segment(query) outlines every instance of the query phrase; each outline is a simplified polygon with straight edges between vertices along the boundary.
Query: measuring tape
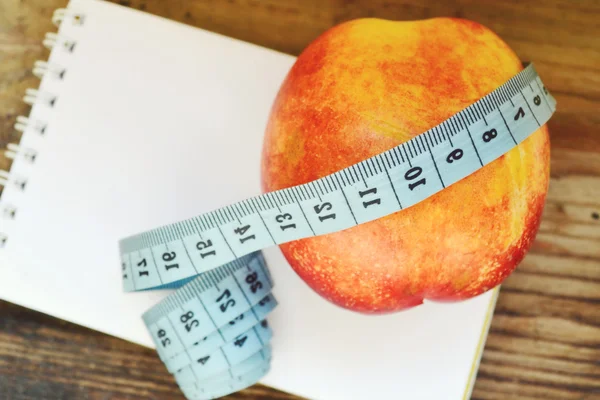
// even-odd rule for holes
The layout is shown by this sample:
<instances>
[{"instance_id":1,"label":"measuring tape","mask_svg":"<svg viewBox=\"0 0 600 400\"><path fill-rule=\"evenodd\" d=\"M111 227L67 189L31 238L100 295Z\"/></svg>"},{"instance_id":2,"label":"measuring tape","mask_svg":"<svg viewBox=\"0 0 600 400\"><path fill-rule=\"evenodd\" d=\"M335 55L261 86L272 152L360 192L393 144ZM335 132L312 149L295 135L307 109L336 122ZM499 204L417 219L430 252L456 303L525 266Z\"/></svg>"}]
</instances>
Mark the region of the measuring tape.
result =
<instances>
[{"instance_id":1,"label":"measuring tape","mask_svg":"<svg viewBox=\"0 0 600 400\"><path fill-rule=\"evenodd\" d=\"M179 222L123 239L120 243L124 291L183 287L146 313L143 317L156 345L159 355L189 399L206 399L222 396L255 383L268 371L271 354L268 344L272 334L264 319L277 303L270 293L273 284L260 250L291 241L335 232L386 216L418 203L478 170L511 150L547 122L555 110L556 104L530 63L526 68L492 92L433 128L396 147L349 167L309 183L261 195Z\"/></svg>"},{"instance_id":2,"label":"measuring tape","mask_svg":"<svg viewBox=\"0 0 600 400\"><path fill-rule=\"evenodd\" d=\"M256 383L268 371L271 357L270 343L272 332L264 318L276 307L277 303L271 292L273 283L261 252L254 252L199 276L146 312L142 317L155 344L159 356L188 399L208 399L225 395ZM139 263L142 269L144 263L142 258Z\"/></svg>"}]
</instances>

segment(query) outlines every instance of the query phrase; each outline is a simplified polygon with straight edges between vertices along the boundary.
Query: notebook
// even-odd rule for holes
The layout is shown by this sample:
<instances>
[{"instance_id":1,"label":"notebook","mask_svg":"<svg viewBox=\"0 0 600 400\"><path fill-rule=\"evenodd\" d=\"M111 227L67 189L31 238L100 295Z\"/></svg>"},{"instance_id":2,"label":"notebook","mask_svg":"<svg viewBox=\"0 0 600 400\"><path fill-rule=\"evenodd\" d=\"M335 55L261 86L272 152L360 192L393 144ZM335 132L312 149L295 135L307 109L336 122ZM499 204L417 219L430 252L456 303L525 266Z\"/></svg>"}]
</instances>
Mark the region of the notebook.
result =
<instances>
[{"instance_id":1,"label":"notebook","mask_svg":"<svg viewBox=\"0 0 600 400\"><path fill-rule=\"evenodd\" d=\"M25 132L1 198L0 231L4 244L0 252L0 298L149 347L154 346L139 316L170 292L160 291L126 294L122 291L118 242L123 237L205 212L260 193L260 159L263 134L271 106L280 85L294 61L294 57L113 4L95 0L72 0L67 8L83 15L81 24L62 22L57 36L50 35L46 40L55 43L47 64L39 66L45 73L37 93L29 92L27 98L33 105L28 121L20 117L18 127ZM320 298L297 277L276 246L264 252L275 282L274 293L280 305L268 320L274 331L272 370L261 383L308 398L332 400L370 397L449 400L469 398L496 299L497 289L470 300L454 304L427 303L409 311L381 316L366 316L341 309Z\"/></svg>"}]
</instances>

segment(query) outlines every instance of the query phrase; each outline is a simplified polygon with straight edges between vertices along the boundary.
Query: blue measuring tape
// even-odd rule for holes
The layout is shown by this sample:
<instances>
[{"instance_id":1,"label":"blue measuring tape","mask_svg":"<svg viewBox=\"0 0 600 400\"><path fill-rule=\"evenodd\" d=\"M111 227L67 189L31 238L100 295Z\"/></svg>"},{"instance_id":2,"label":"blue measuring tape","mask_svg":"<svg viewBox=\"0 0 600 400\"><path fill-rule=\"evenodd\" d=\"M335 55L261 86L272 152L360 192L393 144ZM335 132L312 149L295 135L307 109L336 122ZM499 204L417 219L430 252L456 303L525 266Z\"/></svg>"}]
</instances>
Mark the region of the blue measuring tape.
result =
<instances>
[{"instance_id":1,"label":"blue measuring tape","mask_svg":"<svg viewBox=\"0 0 600 400\"><path fill-rule=\"evenodd\" d=\"M226 395L254 384L268 372L271 356L269 344L272 334L264 318L277 306L271 291L273 283L260 250L291 241L339 231L394 213L418 203L478 170L511 150L547 122L555 110L556 102L543 85L533 66L529 65L518 74L492 92L433 128L396 147L349 167L309 183L261 195L179 222L123 239L120 243L124 290L128 292L164 288L180 288L142 316L157 347L158 354L188 399L209 399Z\"/></svg>"}]
</instances>

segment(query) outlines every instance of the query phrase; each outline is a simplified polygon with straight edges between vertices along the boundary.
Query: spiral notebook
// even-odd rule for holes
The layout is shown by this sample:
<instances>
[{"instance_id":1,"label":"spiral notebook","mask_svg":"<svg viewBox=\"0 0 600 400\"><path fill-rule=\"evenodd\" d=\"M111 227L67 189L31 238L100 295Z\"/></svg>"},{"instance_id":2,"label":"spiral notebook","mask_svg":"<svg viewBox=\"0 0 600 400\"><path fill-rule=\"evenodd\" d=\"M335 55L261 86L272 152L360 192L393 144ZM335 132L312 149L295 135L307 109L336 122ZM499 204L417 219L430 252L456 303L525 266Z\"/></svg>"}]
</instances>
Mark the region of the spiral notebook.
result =
<instances>
[{"instance_id":1,"label":"spiral notebook","mask_svg":"<svg viewBox=\"0 0 600 400\"><path fill-rule=\"evenodd\" d=\"M28 90L25 100L33 104L29 117L19 117L15 128L23 131L21 144L10 148L15 159L10 172L0 174L0 182L5 185L0 204L0 298L149 347L153 344L139 316L169 292L122 293L118 247L119 238L201 213L260 193L259 166L263 134L272 102L293 61L293 57L120 6L95 0L73 0L58 19L62 19L58 33L46 35L45 44L53 48L48 61L36 64L34 71L42 77L38 90ZM375 395L385 398L464 400L469 397L494 306L497 290L468 301L450 305L427 303L410 311L382 316L365 316L342 310L318 297L292 271L277 247L265 252L276 285L274 291L280 306L269 319L274 331L272 369L262 383L314 399L357 399Z\"/></svg>"}]
</instances>

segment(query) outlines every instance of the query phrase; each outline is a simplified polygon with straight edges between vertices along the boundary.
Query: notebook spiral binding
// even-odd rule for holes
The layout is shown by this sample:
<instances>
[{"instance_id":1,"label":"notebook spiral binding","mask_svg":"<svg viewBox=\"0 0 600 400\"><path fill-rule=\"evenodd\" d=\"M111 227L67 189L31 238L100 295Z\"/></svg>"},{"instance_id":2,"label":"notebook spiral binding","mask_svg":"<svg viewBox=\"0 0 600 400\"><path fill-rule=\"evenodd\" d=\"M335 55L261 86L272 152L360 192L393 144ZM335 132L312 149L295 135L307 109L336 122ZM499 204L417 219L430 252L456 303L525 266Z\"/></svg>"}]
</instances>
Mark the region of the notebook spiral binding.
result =
<instances>
[{"instance_id":1,"label":"notebook spiral binding","mask_svg":"<svg viewBox=\"0 0 600 400\"><path fill-rule=\"evenodd\" d=\"M67 70L62 66L44 61L36 61L32 70L33 74L40 79L49 79L64 80ZM54 107L58 99L58 95L40 90L31 88L26 90L23 101L31 106L38 105L44 105L48 107ZM53 51L60 48L72 54L75 50L77 41L54 32L49 32L44 36L43 45ZM24 136L26 132L33 132L43 136L47 130L47 122L24 116L18 116L13 128ZM34 164L38 155L37 150L13 143L9 143L4 153L7 158L13 160L19 159L30 164ZM65 9L58 9L53 13L52 20L53 24L59 27L63 23L71 23L75 25L83 25L85 19L84 15L73 10ZM17 176L13 171L0 170L0 186L5 188L10 186L20 191L25 191L27 186L27 177ZM0 219L9 220L15 220L18 208L12 204L4 204L0 210ZM0 248L4 248L9 238L8 233L5 228L4 231L0 231Z\"/></svg>"}]
</instances>

